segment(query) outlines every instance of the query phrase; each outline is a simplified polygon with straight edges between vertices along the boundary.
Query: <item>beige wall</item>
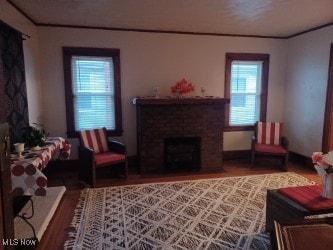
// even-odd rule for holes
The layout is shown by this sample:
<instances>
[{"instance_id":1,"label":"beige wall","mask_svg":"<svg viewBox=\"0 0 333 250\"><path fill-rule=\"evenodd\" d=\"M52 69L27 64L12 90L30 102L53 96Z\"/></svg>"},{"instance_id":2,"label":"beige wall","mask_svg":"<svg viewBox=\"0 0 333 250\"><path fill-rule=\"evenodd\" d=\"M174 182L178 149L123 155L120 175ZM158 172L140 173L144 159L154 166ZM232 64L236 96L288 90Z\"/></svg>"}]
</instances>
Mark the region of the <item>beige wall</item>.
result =
<instances>
[{"instance_id":1,"label":"beige wall","mask_svg":"<svg viewBox=\"0 0 333 250\"><path fill-rule=\"evenodd\" d=\"M64 95L62 56L61 50L62 46L75 46L121 48L122 103L123 113L124 135L120 139L128 145L130 154L136 154L136 131L135 108L130 102L131 98L138 95L151 95L153 86L160 86L163 95L168 95L170 86L183 76L197 85L198 89L202 86L206 88L209 95L224 96L224 58L226 52L242 52L267 53L271 55L269 78L268 107L267 120L283 120L286 125L286 133L291 142L291 150L304 155L321 149L329 54L330 45L333 41L333 26L286 40L272 39L202 36L109 31L76 29L35 27L4 0L0 0L0 19L31 37L24 42L24 47L30 122L43 122L51 135L66 136L65 100ZM251 132L225 132L224 150L238 150L250 148Z\"/></svg>"},{"instance_id":2,"label":"beige wall","mask_svg":"<svg viewBox=\"0 0 333 250\"><path fill-rule=\"evenodd\" d=\"M304 155L309 156L315 151L321 151L322 147L322 142L324 115L326 98L326 94L328 79L328 72L330 48L333 41L333 26L321 29L288 40L287 45L287 56L285 104L285 114L286 132L291 142L290 147L292 151Z\"/></svg>"},{"instance_id":3,"label":"beige wall","mask_svg":"<svg viewBox=\"0 0 333 250\"><path fill-rule=\"evenodd\" d=\"M131 155L136 154L136 118L135 107L130 102L133 97L140 95L152 95L154 86L159 86L161 90L161 95L170 95L169 87L183 77L193 82L197 87L196 95L200 95L199 88L205 86L208 95L224 97L224 69L226 52L242 52L267 53L271 55L269 80L268 109L268 119L275 120L283 120L283 114L285 47L286 40L205 36L127 32L56 28L39 28L41 77L43 98L43 107L48 111L44 113L43 120L48 129L54 134L65 136L66 126L62 55L62 46L106 47L111 48L120 48L121 64L122 100L124 134L122 138L118 138L127 144ZM249 132L243 133L225 133L225 150L250 148Z\"/></svg>"},{"instance_id":4,"label":"beige wall","mask_svg":"<svg viewBox=\"0 0 333 250\"><path fill-rule=\"evenodd\" d=\"M30 123L37 122L42 122L41 87L40 79L39 77L40 69L38 59L38 43L37 28L29 21L19 13L10 5L4 0L0 0L0 19L12 27L27 35L31 36L23 42L26 74L26 81L28 101L29 111L29 119Z\"/></svg>"}]
</instances>

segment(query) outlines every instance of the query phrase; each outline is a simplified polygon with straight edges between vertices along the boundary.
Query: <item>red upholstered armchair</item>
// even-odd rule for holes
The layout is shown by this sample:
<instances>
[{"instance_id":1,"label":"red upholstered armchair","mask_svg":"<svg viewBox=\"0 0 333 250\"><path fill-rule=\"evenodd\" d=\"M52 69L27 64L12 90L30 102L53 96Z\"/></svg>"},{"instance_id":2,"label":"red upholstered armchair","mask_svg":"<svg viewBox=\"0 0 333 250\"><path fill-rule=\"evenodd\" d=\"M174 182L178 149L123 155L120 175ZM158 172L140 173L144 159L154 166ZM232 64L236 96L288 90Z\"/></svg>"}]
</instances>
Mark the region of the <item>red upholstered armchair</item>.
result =
<instances>
[{"instance_id":1,"label":"red upholstered armchair","mask_svg":"<svg viewBox=\"0 0 333 250\"><path fill-rule=\"evenodd\" d=\"M283 160L283 170L286 171L288 170L287 163L288 165L288 150L289 142L286 137L282 136L283 128L283 123L275 122L256 122L255 127L254 135L252 139L251 154L251 167L253 167L254 161L255 156L260 154L263 155L268 155L281 156Z\"/></svg>"},{"instance_id":2,"label":"red upholstered armchair","mask_svg":"<svg viewBox=\"0 0 333 250\"><path fill-rule=\"evenodd\" d=\"M79 155L80 161L80 179L84 181L94 187L96 183L96 169L103 167L112 167L117 166L121 167L124 177L127 178L127 160L126 149L125 145L119 142L115 141L109 141L106 132L106 128L99 129L79 131L80 137Z\"/></svg>"}]
</instances>

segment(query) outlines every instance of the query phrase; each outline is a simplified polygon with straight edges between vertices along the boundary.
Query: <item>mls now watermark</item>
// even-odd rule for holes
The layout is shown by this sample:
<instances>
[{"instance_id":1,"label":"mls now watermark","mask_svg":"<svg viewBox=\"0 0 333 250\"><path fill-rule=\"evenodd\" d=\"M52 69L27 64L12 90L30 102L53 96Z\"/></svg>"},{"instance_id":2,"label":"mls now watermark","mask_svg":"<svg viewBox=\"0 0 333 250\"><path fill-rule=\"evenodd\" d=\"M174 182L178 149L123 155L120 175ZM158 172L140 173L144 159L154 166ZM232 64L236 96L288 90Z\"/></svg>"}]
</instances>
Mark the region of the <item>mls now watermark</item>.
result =
<instances>
[{"instance_id":1,"label":"mls now watermark","mask_svg":"<svg viewBox=\"0 0 333 250\"><path fill-rule=\"evenodd\" d=\"M33 246L37 246L38 242L38 239L3 239L2 242L3 246L28 246L32 247Z\"/></svg>"}]
</instances>

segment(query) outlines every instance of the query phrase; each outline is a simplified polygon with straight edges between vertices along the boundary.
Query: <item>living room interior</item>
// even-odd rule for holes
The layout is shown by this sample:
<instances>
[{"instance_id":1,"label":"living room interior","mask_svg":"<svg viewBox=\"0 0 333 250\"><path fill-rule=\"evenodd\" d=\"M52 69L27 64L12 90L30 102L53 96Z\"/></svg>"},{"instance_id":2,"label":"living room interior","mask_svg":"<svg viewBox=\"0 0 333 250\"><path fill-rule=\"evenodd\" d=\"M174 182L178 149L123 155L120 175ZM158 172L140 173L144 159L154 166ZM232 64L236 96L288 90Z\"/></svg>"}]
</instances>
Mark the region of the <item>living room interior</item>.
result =
<instances>
[{"instance_id":1,"label":"living room interior","mask_svg":"<svg viewBox=\"0 0 333 250\"><path fill-rule=\"evenodd\" d=\"M120 50L121 107L122 113L122 133L111 138L126 144L129 172L127 180L117 177L101 180L97 187L166 181L175 181L275 173L282 172L275 160L264 160L250 169L251 140L254 130L237 131L225 129L221 134L223 163L220 171L179 173L141 175L137 169L138 145L137 111L139 104L133 104L133 98L154 97L157 88L159 97L172 97L170 87L183 78L195 84L195 90L190 96L202 96L201 88L205 90L205 95L214 98L228 98L225 89L226 53L246 53L269 54L269 67L266 114L266 121L282 122L284 126L283 133L289 140L289 172L296 172L317 183L321 182L311 162L311 153L322 151L326 153L332 149L332 136L330 130L330 108L333 80L332 58L333 28L332 1L217 1L118 1L44 1L0 0L0 20L22 34L29 123L42 123L50 136L66 138L71 144L70 159L61 166L50 164L48 186L65 185L67 190L57 210L62 212L69 208L71 212L64 212L63 218L56 212L40 243L40 249L47 246L49 240L62 247L66 234L55 241L51 235L58 230L64 231L71 221L81 190L87 187L80 183L77 175L79 138L68 138L64 77L63 47L111 48Z\"/></svg>"}]
</instances>

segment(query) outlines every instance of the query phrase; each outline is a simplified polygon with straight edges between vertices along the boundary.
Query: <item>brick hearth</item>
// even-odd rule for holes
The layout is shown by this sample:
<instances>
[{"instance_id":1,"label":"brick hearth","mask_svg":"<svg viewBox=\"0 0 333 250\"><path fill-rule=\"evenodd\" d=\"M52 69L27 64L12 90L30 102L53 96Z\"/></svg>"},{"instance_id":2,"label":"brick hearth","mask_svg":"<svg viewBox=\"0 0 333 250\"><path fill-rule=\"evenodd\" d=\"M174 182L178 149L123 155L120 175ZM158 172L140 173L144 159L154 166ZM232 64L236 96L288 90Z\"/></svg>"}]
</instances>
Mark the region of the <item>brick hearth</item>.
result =
<instances>
[{"instance_id":1,"label":"brick hearth","mask_svg":"<svg viewBox=\"0 0 333 250\"><path fill-rule=\"evenodd\" d=\"M186 98L182 99L168 98L136 98L132 101L137 107L137 147L139 166L142 174L154 170L160 170L164 168L164 139L172 137L201 137L201 171L205 171L221 169L222 165L224 118L224 109L225 105L230 100L222 98Z\"/></svg>"}]
</instances>

